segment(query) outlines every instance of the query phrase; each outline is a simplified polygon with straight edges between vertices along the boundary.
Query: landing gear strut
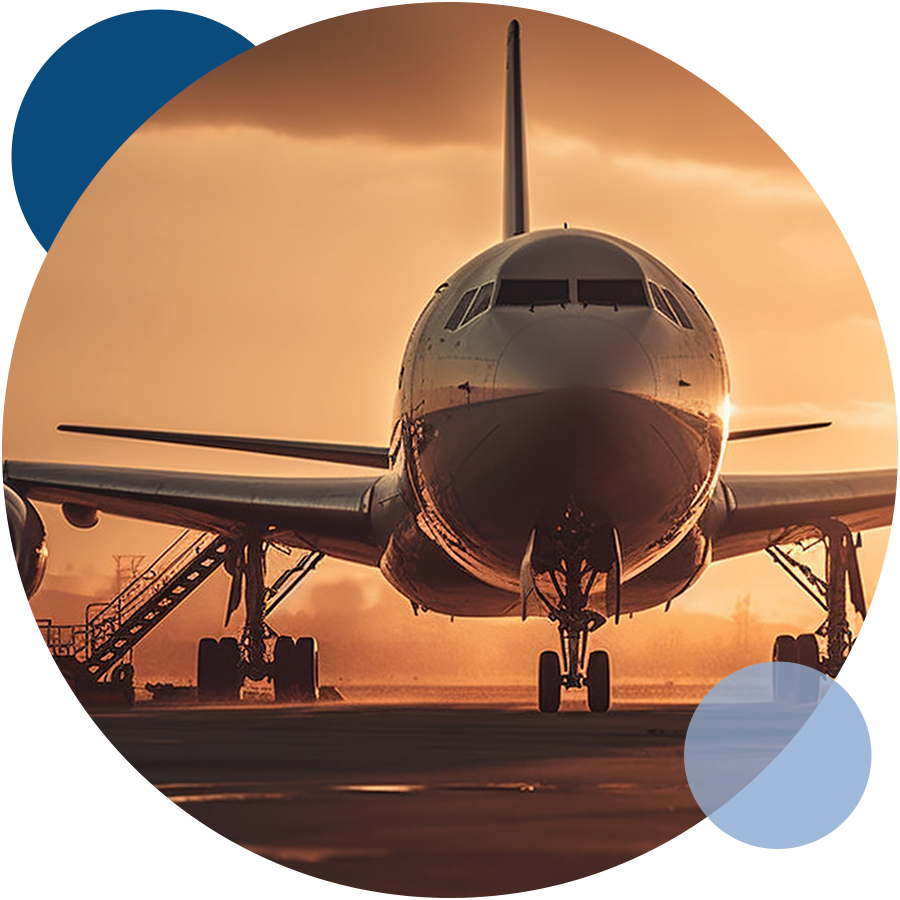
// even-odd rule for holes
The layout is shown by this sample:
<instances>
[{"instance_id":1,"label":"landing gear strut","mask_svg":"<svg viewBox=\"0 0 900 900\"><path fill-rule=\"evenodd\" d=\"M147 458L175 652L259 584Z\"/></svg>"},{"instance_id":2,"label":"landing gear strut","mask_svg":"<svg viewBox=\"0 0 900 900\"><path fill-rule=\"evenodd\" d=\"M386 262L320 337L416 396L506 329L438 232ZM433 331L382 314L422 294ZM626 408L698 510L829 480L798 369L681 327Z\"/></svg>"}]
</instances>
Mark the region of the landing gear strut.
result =
<instances>
[{"instance_id":1,"label":"landing gear strut","mask_svg":"<svg viewBox=\"0 0 900 900\"><path fill-rule=\"evenodd\" d=\"M588 606L597 577L605 575L606 610L614 609L617 623L620 615L620 589L621 555L618 534L613 526L602 527L591 520L571 501L558 518L539 524L532 533L522 564L523 619L530 597L535 596L545 609L549 618L558 624L561 654L547 650L540 656L538 678L538 704L541 712L556 712L560 707L561 689L587 687L589 709L595 712L607 712L610 704L609 656L604 650L587 654L588 636L605 623L607 618ZM552 602L537 584L540 576L548 583L557 599Z\"/></svg>"},{"instance_id":2,"label":"landing gear strut","mask_svg":"<svg viewBox=\"0 0 900 900\"><path fill-rule=\"evenodd\" d=\"M814 633L802 634L795 638L790 635L781 635L776 639L773 651L773 661L791 662L810 667L836 678L853 645L855 638L849 624L847 607L848 601L863 620L867 612L857 553L858 544L849 528L840 520L829 520L818 525L825 547L825 579L820 577L809 567L795 559L779 546L768 547L767 551L774 561L798 583L825 612L825 620Z\"/></svg>"},{"instance_id":3,"label":"landing gear strut","mask_svg":"<svg viewBox=\"0 0 900 900\"><path fill-rule=\"evenodd\" d=\"M265 583L265 567L267 544L256 534L235 544L225 567L232 577L225 625L244 600L245 620L240 640L226 637L219 640L204 638L199 643L197 676L198 698L201 702L237 702L245 679L253 681L269 680L274 682L275 698L277 702L315 702L318 698L318 648L313 637L301 637L296 640L276 633L265 619L293 588L314 569L323 556L321 552L309 551L295 566L284 573L268 588Z\"/></svg>"}]
</instances>

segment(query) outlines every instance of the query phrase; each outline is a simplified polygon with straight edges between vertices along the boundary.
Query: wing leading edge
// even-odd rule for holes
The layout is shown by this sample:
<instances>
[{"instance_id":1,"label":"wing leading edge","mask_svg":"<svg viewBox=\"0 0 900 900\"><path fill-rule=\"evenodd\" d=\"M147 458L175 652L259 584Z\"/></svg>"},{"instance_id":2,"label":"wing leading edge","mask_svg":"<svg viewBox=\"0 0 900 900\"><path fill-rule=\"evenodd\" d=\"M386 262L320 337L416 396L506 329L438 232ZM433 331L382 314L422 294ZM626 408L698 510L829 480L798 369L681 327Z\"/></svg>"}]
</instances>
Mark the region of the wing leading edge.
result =
<instances>
[{"instance_id":1,"label":"wing leading edge","mask_svg":"<svg viewBox=\"0 0 900 900\"><path fill-rule=\"evenodd\" d=\"M374 486L381 476L356 478L265 478L63 464L8 461L4 463L4 482L19 494L33 500L88 507L112 514L207 531L231 533L253 528L274 540L297 546L315 547L333 556L376 566L381 552L372 534L370 511Z\"/></svg>"},{"instance_id":2,"label":"wing leading edge","mask_svg":"<svg viewBox=\"0 0 900 900\"><path fill-rule=\"evenodd\" d=\"M107 513L195 529L231 533L253 528L281 542L320 549L331 556L376 566L383 549L372 530L371 511L376 484L388 475L357 478L265 478L63 464L9 461L4 464L4 482L21 495L33 500L90 507ZM891 525L897 480L896 468L871 471L808 475L723 475L708 513L714 560L756 552L771 546L819 536L817 524L838 518L854 531Z\"/></svg>"},{"instance_id":3,"label":"wing leading edge","mask_svg":"<svg viewBox=\"0 0 900 900\"><path fill-rule=\"evenodd\" d=\"M792 542L820 535L816 524L837 518L856 531L890 525L892 521L897 479L897 469L877 470L827 474L799 475L722 475L717 500L716 523L713 529L713 558L717 560L759 551L775 544Z\"/></svg>"}]
</instances>

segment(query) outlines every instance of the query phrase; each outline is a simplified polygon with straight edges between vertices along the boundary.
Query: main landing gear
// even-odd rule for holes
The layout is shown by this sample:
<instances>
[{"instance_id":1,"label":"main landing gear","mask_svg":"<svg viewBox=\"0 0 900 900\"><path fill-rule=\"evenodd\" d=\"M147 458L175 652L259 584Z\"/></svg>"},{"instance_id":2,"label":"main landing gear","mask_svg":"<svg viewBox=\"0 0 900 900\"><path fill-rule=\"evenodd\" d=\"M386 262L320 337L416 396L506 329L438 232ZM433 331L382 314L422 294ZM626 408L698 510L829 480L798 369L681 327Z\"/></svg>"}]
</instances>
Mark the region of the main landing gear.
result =
<instances>
[{"instance_id":1,"label":"main landing gear","mask_svg":"<svg viewBox=\"0 0 900 900\"><path fill-rule=\"evenodd\" d=\"M861 619L865 620L866 606L857 553L859 538L855 542L851 531L842 521L829 520L817 526L825 546L825 579L821 578L809 567L795 559L779 546L769 547L766 552L798 583L825 612L825 620L815 632L797 636L781 635L776 638L773 649L773 661L794 663L812 668L832 677L837 676L855 641L848 619L848 601ZM794 685L775 682L775 699L796 699Z\"/></svg>"},{"instance_id":2,"label":"main landing gear","mask_svg":"<svg viewBox=\"0 0 900 900\"><path fill-rule=\"evenodd\" d=\"M571 501L560 516L538 525L532 533L522 564L523 619L526 613L528 600L534 595L543 606L550 620L557 622L562 652L546 651L540 655L538 675L538 705L541 712L553 713L559 710L562 688L587 688L588 707L593 712L607 712L610 705L610 664L606 651L587 652L588 636L605 623L606 617L588 607L596 580L601 574L605 579L606 609L614 608L616 623L620 614L620 588L621 554L618 535L613 526L602 527L591 520ZM547 582L557 596L554 603L538 585L538 577Z\"/></svg>"},{"instance_id":3,"label":"main landing gear","mask_svg":"<svg viewBox=\"0 0 900 900\"><path fill-rule=\"evenodd\" d=\"M275 637L272 659L255 679L237 639L226 637L219 640L205 638L200 641L198 648L197 684L199 702L239 702L245 678L258 681L268 678L274 682L275 701L282 703L312 703L318 699L318 650L314 637L301 637L294 640L285 634Z\"/></svg>"},{"instance_id":4,"label":"main landing gear","mask_svg":"<svg viewBox=\"0 0 900 900\"><path fill-rule=\"evenodd\" d=\"M245 622L240 640L230 637L201 639L198 648L197 687L199 702L238 702L245 679L274 682L275 702L315 702L319 696L319 670L318 649L314 637L300 637L295 640L285 635L279 635L268 625L266 618L288 593L313 570L323 555L317 551L309 552L292 568L281 575L270 588L265 585L265 559L267 547L263 539L253 536L236 544L225 567L233 577L225 623L244 600Z\"/></svg>"}]
</instances>

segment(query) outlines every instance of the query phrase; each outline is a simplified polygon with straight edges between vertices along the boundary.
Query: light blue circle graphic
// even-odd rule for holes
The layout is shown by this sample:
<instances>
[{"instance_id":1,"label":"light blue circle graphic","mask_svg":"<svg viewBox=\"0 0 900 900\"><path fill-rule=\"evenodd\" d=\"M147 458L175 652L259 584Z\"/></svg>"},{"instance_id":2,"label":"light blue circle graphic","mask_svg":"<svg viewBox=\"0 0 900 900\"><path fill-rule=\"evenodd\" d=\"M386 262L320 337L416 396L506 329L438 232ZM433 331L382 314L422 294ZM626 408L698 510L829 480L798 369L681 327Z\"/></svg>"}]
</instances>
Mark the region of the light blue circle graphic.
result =
<instances>
[{"instance_id":1,"label":"light blue circle graphic","mask_svg":"<svg viewBox=\"0 0 900 900\"><path fill-rule=\"evenodd\" d=\"M254 46L251 42L225 25L199 15L171 10L143 10L110 17L80 32L60 47L40 69L25 94L16 120L12 148L12 162L15 190L26 221L46 251L80 196L110 157L139 126L187 86L223 63Z\"/></svg>"},{"instance_id":2,"label":"light blue circle graphic","mask_svg":"<svg viewBox=\"0 0 900 900\"><path fill-rule=\"evenodd\" d=\"M684 751L686 777L696 801L708 818L727 834L747 844L776 850L812 843L834 830L853 812L865 789L871 765L871 745L864 718L852 698L837 682L810 668L783 661L749 666L725 678L707 694L696 709L687 732Z\"/></svg>"}]
</instances>

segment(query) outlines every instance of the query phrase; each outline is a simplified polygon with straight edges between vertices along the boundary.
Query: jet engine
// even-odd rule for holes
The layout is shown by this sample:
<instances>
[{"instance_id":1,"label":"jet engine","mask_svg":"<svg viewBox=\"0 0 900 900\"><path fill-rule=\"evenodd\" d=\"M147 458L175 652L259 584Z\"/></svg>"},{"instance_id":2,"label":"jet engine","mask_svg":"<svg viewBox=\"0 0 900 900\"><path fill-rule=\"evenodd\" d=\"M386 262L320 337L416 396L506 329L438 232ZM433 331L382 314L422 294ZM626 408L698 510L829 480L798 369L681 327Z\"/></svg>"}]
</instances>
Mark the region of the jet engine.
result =
<instances>
[{"instance_id":1,"label":"jet engine","mask_svg":"<svg viewBox=\"0 0 900 900\"><path fill-rule=\"evenodd\" d=\"M622 585L622 608L629 613L656 606L664 599L670 601L693 585L711 561L711 544L699 526L695 526L668 554L649 568Z\"/></svg>"},{"instance_id":2,"label":"jet engine","mask_svg":"<svg viewBox=\"0 0 900 900\"><path fill-rule=\"evenodd\" d=\"M11 541L18 569L26 595L30 598L37 590L43 578L47 562L46 531L43 521L34 506L25 498L21 497L5 484L4 496Z\"/></svg>"},{"instance_id":3,"label":"jet engine","mask_svg":"<svg viewBox=\"0 0 900 900\"><path fill-rule=\"evenodd\" d=\"M99 512L97 509L78 504L68 503L62 503L62 513L67 522L74 527L81 529L89 529L94 527L99 521Z\"/></svg>"}]
</instances>

